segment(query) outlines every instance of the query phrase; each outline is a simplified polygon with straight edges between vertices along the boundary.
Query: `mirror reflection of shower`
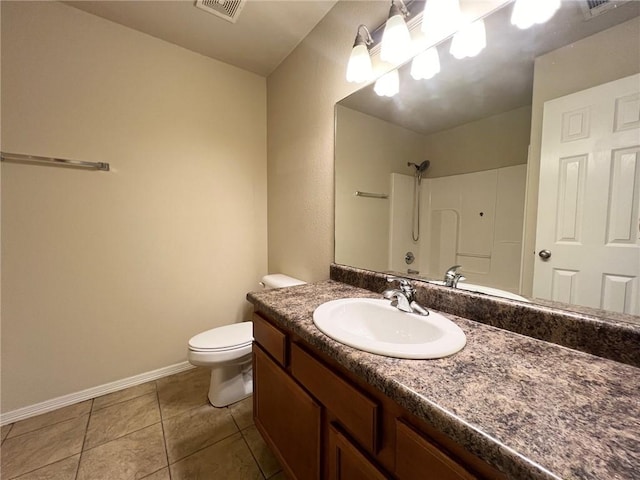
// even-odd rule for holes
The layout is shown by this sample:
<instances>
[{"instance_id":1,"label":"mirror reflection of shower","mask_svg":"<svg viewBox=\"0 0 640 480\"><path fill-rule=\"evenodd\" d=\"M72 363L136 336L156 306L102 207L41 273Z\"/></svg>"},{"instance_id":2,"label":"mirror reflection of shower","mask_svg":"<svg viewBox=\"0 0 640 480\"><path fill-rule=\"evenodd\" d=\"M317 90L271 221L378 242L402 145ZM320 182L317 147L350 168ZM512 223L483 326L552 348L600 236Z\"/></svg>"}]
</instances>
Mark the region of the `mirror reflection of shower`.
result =
<instances>
[{"instance_id":1,"label":"mirror reflection of shower","mask_svg":"<svg viewBox=\"0 0 640 480\"><path fill-rule=\"evenodd\" d=\"M425 160L419 165L410 161L406 165L415 167L414 178L413 207L412 220L412 238L415 243L420 239L420 187L423 174L428 168L430 164L430 160Z\"/></svg>"}]
</instances>

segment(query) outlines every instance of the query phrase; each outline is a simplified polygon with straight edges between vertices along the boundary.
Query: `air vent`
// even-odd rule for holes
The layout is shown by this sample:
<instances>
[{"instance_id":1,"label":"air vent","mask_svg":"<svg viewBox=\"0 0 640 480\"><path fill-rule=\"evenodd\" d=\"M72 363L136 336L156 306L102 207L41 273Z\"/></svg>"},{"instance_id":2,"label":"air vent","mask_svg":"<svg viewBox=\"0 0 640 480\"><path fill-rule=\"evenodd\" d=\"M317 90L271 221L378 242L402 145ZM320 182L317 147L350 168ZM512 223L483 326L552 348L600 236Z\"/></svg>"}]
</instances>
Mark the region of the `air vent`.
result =
<instances>
[{"instance_id":1,"label":"air vent","mask_svg":"<svg viewBox=\"0 0 640 480\"><path fill-rule=\"evenodd\" d=\"M235 23L247 0L196 0L195 6L207 12L215 15L223 19L232 23Z\"/></svg>"},{"instance_id":2,"label":"air vent","mask_svg":"<svg viewBox=\"0 0 640 480\"><path fill-rule=\"evenodd\" d=\"M619 5L626 2L621 1L601 0L584 0L581 4L584 15L587 20L593 18L602 14L611 9L615 8Z\"/></svg>"}]
</instances>

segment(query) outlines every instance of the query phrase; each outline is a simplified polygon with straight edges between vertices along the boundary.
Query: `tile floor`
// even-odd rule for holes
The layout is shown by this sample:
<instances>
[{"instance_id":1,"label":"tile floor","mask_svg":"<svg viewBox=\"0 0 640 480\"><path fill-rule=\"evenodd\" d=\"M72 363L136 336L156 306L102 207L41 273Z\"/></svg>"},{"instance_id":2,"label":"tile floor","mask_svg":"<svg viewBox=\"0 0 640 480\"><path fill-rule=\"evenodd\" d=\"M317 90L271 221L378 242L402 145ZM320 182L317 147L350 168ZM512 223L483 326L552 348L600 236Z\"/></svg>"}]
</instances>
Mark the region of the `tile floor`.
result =
<instances>
[{"instance_id":1,"label":"tile floor","mask_svg":"<svg viewBox=\"0 0 640 480\"><path fill-rule=\"evenodd\" d=\"M285 480L284 474L253 424L251 397L221 410L210 406L207 400L209 373L206 369L197 368L100 397L2 427L1 462L0 477L5 480L119 480L123 479L168 480Z\"/></svg>"}]
</instances>

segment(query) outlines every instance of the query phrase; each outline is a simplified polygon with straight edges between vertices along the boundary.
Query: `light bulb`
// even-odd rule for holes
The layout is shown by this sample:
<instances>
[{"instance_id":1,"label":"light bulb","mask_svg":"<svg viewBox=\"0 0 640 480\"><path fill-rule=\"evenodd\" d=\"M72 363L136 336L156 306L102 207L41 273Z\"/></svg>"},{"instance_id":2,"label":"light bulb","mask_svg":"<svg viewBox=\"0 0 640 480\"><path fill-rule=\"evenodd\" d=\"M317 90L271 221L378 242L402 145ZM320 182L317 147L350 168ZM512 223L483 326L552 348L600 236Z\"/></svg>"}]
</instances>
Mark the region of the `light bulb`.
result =
<instances>
[{"instance_id":1,"label":"light bulb","mask_svg":"<svg viewBox=\"0 0 640 480\"><path fill-rule=\"evenodd\" d=\"M365 25L361 24L358 27L356 36L347 67L346 78L348 82L361 83L373 79L373 71L371 59L368 48L369 45L374 44L368 29Z\"/></svg>"},{"instance_id":2,"label":"light bulb","mask_svg":"<svg viewBox=\"0 0 640 480\"><path fill-rule=\"evenodd\" d=\"M539 24L544 23L552 17L560 7L561 0L516 0L511 17L511 23L521 29L525 29L530 27L535 24Z\"/></svg>"},{"instance_id":3,"label":"light bulb","mask_svg":"<svg viewBox=\"0 0 640 480\"><path fill-rule=\"evenodd\" d=\"M348 82L361 83L373 79L373 69L371 60L367 46L363 44L354 45L347 67L346 78Z\"/></svg>"},{"instance_id":4,"label":"light bulb","mask_svg":"<svg viewBox=\"0 0 640 480\"><path fill-rule=\"evenodd\" d=\"M421 28L428 40L429 44L436 43L446 38L456 32L460 26L461 18L459 0L427 0L425 4Z\"/></svg>"},{"instance_id":5,"label":"light bulb","mask_svg":"<svg viewBox=\"0 0 640 480\"><path fill-rule=\"evenodd\" d=\"M438 73L440 72L440 65L438 53L436 47L432 47L414 57L411 67L411 75L415 80L426 79L430 79Z\"/></svg>"},{"instance_id":6,"label":"light bulb","mask_svg":"<svg viewBox=\"0 0 640 480\"><path fill-rule=\"evenodd\" d=\"M479 54L486 46L486 32L483 18L465 26L459 31L454 36L451 43L450 52L455 58L460 59L467 57L473 57Z\"/></svg>"},{"instance_id":7,"label":"light bulb","mask_svg":"<svg viewBox=\"0 0 640 480\"><path fill-rule=\"evenodd\" d=\"M404 19L404 15L394 2L392 2L388 20L386 21L382 39L380 54L381 60L396 65L403 63L411 54L411 38L408 28Z\"/></svg>"},{"instance_id":8,"label":"light bulb","mask_svg":"<svg viewBox=\"0 0 640 480\"><path fill-rule=\"evenodd\" d=\"M392 97L399 92L399 76L397 70L392 70L381 77L377 80L374 86L374 90L379 96L383 96Z\"/></svg>"}]
</instances>

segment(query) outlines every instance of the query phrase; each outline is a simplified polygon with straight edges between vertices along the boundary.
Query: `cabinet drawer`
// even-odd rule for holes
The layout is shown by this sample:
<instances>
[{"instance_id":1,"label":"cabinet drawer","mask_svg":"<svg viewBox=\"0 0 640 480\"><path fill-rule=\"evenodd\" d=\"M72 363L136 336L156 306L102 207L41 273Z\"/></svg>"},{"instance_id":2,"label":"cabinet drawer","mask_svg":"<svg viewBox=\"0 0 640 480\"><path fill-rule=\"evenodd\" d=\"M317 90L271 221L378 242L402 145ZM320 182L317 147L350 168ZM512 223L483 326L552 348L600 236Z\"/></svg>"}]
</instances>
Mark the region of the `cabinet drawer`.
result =
<instances>
[{"instance_id":1,"label":"cabinet drawer","mask_svg":"<svg viewBox=\"0 0 640 480\"><path fill-rule=\"evenodd\" d=\"M424 480L428 479L439 480L477 480L477 477L471 474L463 467L448 456L443 451L401 420L396 420L396 475L399 480Z\"/></svg>"},{"instance_id":2,"label":"cabinet drawer","mask_svg":"<svg viewBox=\"0 0 640 480\"><path fill-rule=\"evenodd\" d=\"M379 442L379 426L380 408L378 404L348 383L294 343L291 347L291 370L294 377L332 413L333 413L347 432L363 446L373 453L377 453Z\"/></svg>"},{"instance_id":3,"label":"cabinet drawer","mask_svg":"<svg viewBox=\"0 0 640 480\"><path fill-rule=\"evenodd\" d=\"M254 313L253 318L253 331L254 341L258 343L262 348L272 356L274 360L284 367L287 365L287 339L286 334L273 325L258 314Z\"/></svg>"}]
</instances>

